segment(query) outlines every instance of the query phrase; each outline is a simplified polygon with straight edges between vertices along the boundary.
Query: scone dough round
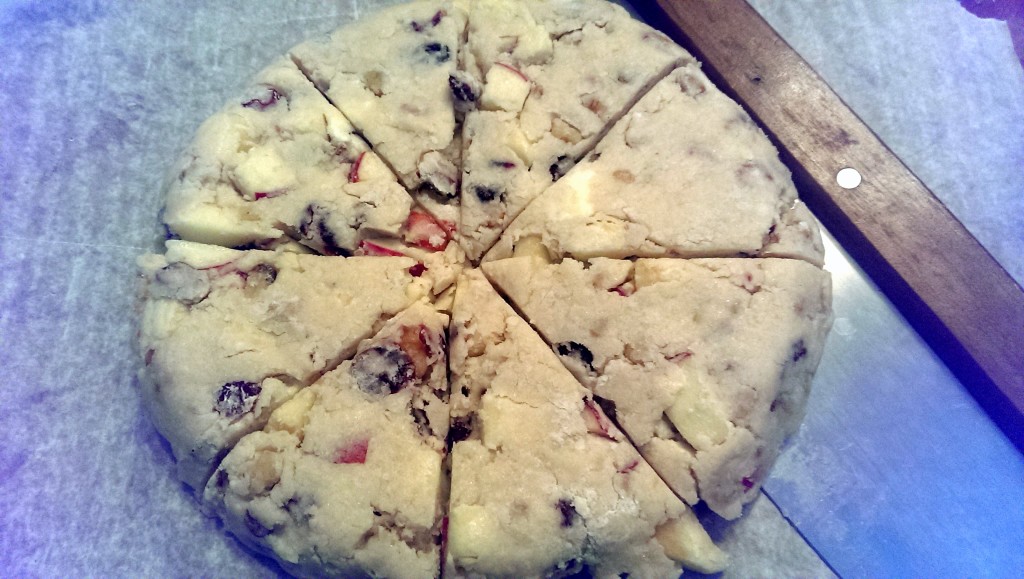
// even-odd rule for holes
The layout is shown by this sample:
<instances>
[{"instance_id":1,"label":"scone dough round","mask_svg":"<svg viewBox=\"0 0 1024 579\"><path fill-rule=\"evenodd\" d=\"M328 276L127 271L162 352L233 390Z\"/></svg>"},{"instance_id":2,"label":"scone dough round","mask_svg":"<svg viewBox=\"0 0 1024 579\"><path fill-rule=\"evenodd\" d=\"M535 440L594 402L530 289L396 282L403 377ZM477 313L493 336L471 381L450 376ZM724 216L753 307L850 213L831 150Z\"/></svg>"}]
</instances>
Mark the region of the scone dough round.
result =
<instances>
[{"instance_id":1,"label":"scone dough round","mask_svg":"<svg viewBox=\"0 0 1024 579\"><path fill-rule=\"evenodd\" d=\"M774 147L746 113L707 80L693 56L616 5L600 0L421 0L381 10L328 35L301 43L256 75L248 86L202 125L169 176L163 220L170 234L165 254L139 258L144 295L140 332L142 401L174 453L180 477L240 541L297 576L450 577L544 577L573 575L656 577L721 571L728 563L689 508L701 502L724 518L736 518L757 494L786 438L798 429L831 321L831 289L817 223L801 200Z\"/></svg>"}]
</instances>

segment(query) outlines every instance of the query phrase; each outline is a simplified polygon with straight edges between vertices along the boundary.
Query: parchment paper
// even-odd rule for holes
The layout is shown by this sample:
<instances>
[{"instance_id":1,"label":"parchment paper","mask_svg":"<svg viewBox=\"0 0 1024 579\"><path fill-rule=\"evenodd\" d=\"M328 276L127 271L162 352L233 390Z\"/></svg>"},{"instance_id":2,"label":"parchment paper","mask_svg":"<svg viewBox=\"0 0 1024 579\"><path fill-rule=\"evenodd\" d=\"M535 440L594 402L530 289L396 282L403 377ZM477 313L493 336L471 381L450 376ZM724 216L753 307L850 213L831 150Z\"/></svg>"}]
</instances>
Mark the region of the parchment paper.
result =
<instances>
[{"instance_id":1,"label":"parchment paper","mask_svg":"<svg viewBox=\"0 0 1024 579\"><path fill-rule=\"evenodd\" d=\"M135 375L135 257L158 248L163 233L158 221L164 173L199 125L266 63L309 35L325 32L384 2L301 2L75 0L64 2L0 1L0 576L271 576L280 572L272 563L250 555L197 509L191 496L173 478L169 449L140 410ZM936 568L977 571L977 557L965 557L957 545L981 551L991 571L1024 567L1020 491L1024 462L858 270L833 247L828 266L836 275L836 326L815 386L810 416L747 517L733 525L705 516L733 558L732 576L828 576L831 567L849 576L887 574L908 558L934 557ZM862 0L825 3L757 0L754 4L953 210L1018 280L1024 279L1024 164L1022 139L1024 82L1003 24L973 18L951 0L884 3ZM890 427L902 450L899 462L930 464L947 478L923 484L915 471L896 469L869 445L869 430ZM887 529L884 509L923 513L934 531L908 539L906 527ZM891 391L908 381L914 396L893 397ZM943 403L921 406L915 396L935 396ZM875 554L887 544L894 555L880 562ZM947 513L936 512L937 505L962 505ZM957 431L946 430L952 413Z\"/></svg>"}]
</instances>

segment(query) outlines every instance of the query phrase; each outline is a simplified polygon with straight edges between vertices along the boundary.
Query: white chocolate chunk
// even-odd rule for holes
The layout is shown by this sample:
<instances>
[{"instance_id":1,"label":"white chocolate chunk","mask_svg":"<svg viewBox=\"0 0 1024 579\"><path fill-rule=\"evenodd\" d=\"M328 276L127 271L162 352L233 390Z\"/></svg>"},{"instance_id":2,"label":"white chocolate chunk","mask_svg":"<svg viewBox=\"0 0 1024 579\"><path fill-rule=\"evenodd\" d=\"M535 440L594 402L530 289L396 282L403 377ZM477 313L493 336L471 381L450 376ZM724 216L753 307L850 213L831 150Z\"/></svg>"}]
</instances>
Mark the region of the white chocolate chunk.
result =
<instances>
[{"instance_id":1,"label":"white chocolate chunk","mask_svg":"<svg viewBox=\"0 0 1024 579\"><path fill-rule=\"evenodd\" d=\"M285 192L294 186L297 181L296 175L281 157L270 147L257 146L245 152L240 161L230 172L232 180L248 200L256 200L260 196L270 196Z\"/></svg>"},{"instance_id":2,"label":"white chocolate chunk","mask_svg":"<svg viewBox=\"0 0 1024 579\"><path fill-rule=\"evenodd\" d=\"M702 450L725 443L732 427L713 393L708 391L707 385L701 384L695 374L697 374L691 366L683 366L682 377L676 379L679 389L672 405L664 413L690 446Z\"/></svg>"},{"instance_id":3,"label":"white chocolate chunk","mask_svg":"<svg viewBox=\"0 0 1024 579\"><path fill-rule=\"evenodd\" d=\"M706 574L718 573L725 569L727 562L727 556L710 539L706 532L690 511L679 518L669 521L658 527L656 537L668 556L683 563L688 568Z\"/></svg>"},{"instance_id":4,"label":"white chocolate chunk","mask_svg":"<svg viewBox=\"0 0 1024 579\"><path fill-rule=\"evenodd\" d=\"M480 106L484 110L500 110L517 113L521 110L531 89L531 83L522 73L509 66L499 63L487 72L485 88L482 94Z\"/></svg>"}]
</instances>

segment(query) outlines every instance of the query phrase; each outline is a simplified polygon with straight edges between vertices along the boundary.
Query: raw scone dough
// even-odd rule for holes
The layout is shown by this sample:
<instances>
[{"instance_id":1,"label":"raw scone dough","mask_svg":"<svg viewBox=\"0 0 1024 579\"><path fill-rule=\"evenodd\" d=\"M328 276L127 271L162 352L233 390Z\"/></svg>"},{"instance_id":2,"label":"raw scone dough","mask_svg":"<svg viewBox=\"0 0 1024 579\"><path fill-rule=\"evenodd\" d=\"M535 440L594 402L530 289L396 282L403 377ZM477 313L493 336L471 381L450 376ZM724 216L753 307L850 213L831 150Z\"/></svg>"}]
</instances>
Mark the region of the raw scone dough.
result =
<instances>
[{"instance_id":1,"label":"raw scone dough","mask_svg":"<svg viewBox=\"0 0 1024 579\"><path fill-rule=\"evenodd\" d=\"M452 412L452 480L449 513L446 576L494 576L537 577L564 576L586 569L594 576L678 577L681 565L707 573L722 570L726 556L716 548L688 508L665 485L540 338L475 270L460 278L456 292L451 330Z\"/></svg>"},{"instance_id":2,"label":"raw scone dough","mask_svg":"<svg viewBox=\"0 0 1024 579\"><path fill-rule=\"evenodd\" d=\"M465 12L449 1L425 0L388 8L334 32L329 39L306 42L292 49L291 54L302 70L352 122L396 172L404 185L412 191L425 184L442 197L457 197L459 144L456 135L456 120L449 79L454 75L465 27Z\"/></svg>"},{"instance_id":3,"label":"raw scone dough","mask_svg":"<svg viewBox=\"0 0 1024 579\"><path fill-rule=\"evenodd\" d=\"M251 246L269 249L293 237L323 255L351 255L364 237L386 236L397 237L413 202L383 162L354 131L348 120L319 93L290 60L282 59L259 73L246 91L203 124L173 173L168 186L164 219L170 231L188 240L232 247Z\"/></svg>"},{"instance_id":4,"label":"raw scone dough","mask_svg":"<svg viewBox=\"0 0 1024 579\"><path fill-rule=\"evenodd\" d=\"M555 265L536 258L515 258L483 264L484 272L544 336L575 375L599 397L614 404L614 418L671 487L691 504L702 498L717 514L730 519L740 516L742 505L754 499L784 440L798 428L831 320L831 287L829 274L804 261L779 259L641 259L634 262L597 258L587 264L569 259Z\"/></svg>"},{"instance_id":5,"label":"raw scone dough","mask_svg":"<svg viewBox=\"0 0 1024 579\"><path fill-rule=\"evenodd\" d=\"M376 336L361 343L358 354L275 410L264 431L249 434L227 455L205 489L205 499L235 536L257 551L276 557L289 572L299 576L363 576L427 578L437 575L442 534L443 460L449 419L444 336L449 318L421 302L389 321Z\"/></svg>"},{"instance_id":6,"label":"raw scone dough","mask_svg":"<svg viewBox=\"0 0 1024 579\"><path fill-rule=\"evenodd\" d=\"M440 282L436 287L439 292L453 282L465 259L457 243L448 243L455 235L455 222L441 222L416 205L388 168L357 134L342 114L323 97L290 60L283 59L259 73L244 97L236 99L202 125L190 147L185 151L168 186L164 221L171 232L187 240L233 247L285 247L292 239L323 255L407 255L424 264Z\"/></svg>"},{"instance_id":7,"label":"raw scone dough","mask_svg":"<svg viewBox=\"0 0 1024 579\"><path fill-rule=\"evenodd\" d=\"M717 573L726 561L687 506L702 500L723 517L735 518L756 494L785 437L798 427L830 318L830 290L817 223L800 200L776 151L743 110L711 85L689 53L604 0L422 0L381 10L322 39L305 42L257 75L247 90L203 124L171 175L163 218L171 235L166 254L139 258L146 292L140 333L143 403L175 454L180 476L248 547L279 560L287 572L303 576L565 576L579 571L594 576L664 577L688 569ZM463 269L483 256L485 273L521 308L520 318L479 272ZM446 311L453 310L451 366L447 367ZM449 414L448 370L455 384Z\"/></svg>"},{"instance_id":8,"label":"raw scone dough","mask_svg":"<svg viewBox=\"0 0 1024 579\"><path fill-rule=\"evenodd\" d=\"M483 88L475 101L478 109L467 113L463 136L463 167L461 225L464 246L471 260L478 260L507 226L539 192L568 171L644 92L678 65L693 58L659 32L631 18L620 6L597 0L551 1L482 0L471 3L465 52L466 70ZM457 101L466 91L454 93Z\"/></svg>"},{"instance_id":9,"label":"raw scone dough","mask_svg":"<svg viewBox=\"0 0 1024 579\"><path fill-rule=\"evenodd\" d=\"M384 319L393 316L432 291L427 276L414 277L409 271L418 265L410 258L330 257L261 251L240 251L179 241L167 241L167 255L147 255L139 260L147 285L140 340L145 365L141 382L144 401L158 429L171 444L183 482L200 491L221 457L243 435L263 427L272 410L353 352L359 341L371 335Z\"/></svg>"},{"instance_id":10,"label":"raw scone dough","mask_svg":"<svg viewBox=\"0 0 1024 579\"><path fill-rule=\"evenodd\" d=\"M816 223L799 201L788 170L779 161L777 151L746 113L711 84L695 64L688 64L672 72L641 99L582 162L535 200L506 230L484 260L504 258L539 249L553 257L699 257L768 256L794 257L821 266L824 252Z\"/></svg>"}]
</instances>

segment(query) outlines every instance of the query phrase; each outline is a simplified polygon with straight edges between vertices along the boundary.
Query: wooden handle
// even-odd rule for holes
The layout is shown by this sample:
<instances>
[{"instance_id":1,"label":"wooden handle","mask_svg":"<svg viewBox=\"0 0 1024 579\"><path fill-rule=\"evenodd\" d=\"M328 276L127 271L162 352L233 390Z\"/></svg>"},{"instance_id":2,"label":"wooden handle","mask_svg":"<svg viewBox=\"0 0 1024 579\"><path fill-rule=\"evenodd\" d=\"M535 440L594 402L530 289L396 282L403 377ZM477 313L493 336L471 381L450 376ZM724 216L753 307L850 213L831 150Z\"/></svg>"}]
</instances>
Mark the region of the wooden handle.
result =
<instances>
[{"instance_id":1,"label":"wooden handle","mask_svg":"<svg viewBox=\"0 0 1024 579\"><path fill-rule=\"evenodd\" d=\"M704 63L704 71L724 91L744 106L774 140L805 202L943 360L1014 443L1024 452L1024 291L931 192L911 172L744 0L641 0L635 3L642 17L686 47ZM846 167L856 169L864 180L850 191L837 185L837 172Z\"/></svg>"}]
</instances>

